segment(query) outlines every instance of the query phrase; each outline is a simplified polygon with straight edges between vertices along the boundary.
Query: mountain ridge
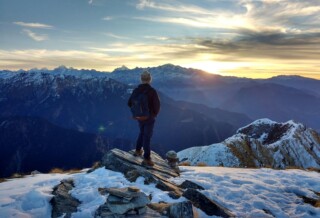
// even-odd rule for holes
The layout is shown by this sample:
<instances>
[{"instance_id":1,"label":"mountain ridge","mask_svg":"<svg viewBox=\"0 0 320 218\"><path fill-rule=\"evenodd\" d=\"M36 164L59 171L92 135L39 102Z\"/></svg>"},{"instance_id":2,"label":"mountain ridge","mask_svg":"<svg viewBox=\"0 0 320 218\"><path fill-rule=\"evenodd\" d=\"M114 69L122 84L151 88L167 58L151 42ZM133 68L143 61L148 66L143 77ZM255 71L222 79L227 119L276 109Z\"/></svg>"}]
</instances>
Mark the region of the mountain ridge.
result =
<instances>
[{"instance_id":1,"label":"mountain ridge","mask_svg":"<svg viewBox=\"0 0 320 218\"><path fill-rule=\"evenodd\" d=\"M316 168L320 169L320 135L315 131L291 120L284 123L278 123L268 119L259 119L246 126L239 129L236 134L220 143L214 144L207 146L194 147L183 150L178 153L179 158L194 165L201 162L214 166L241 167L263 167L268 166L274 168L301 167L302 168Z\"/></svg>"}]
</instances>

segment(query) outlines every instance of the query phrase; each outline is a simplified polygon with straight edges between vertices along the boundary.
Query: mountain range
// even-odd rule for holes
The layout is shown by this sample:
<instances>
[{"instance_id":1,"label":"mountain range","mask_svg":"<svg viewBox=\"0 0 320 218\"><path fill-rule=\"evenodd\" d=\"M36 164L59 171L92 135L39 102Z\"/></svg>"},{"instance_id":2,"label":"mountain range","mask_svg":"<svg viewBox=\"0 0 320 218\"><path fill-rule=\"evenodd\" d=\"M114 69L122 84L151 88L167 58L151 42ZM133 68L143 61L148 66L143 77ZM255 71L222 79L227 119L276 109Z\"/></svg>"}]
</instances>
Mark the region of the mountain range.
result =
<instances>
[{"instance_id":1,"label":"mountain range","mask_svg":"<svg viewBox=\"0 0 320 218\"><path fill-rule=\"evenodd\" d=\"M283 122L292 119L318 131L320 130L320 81L296 76L280 76L267 79L254 79L231 77L209 74L204 71L167 64L158 67L129 69L125 67L119 68L112 72L100 72L93 70L79 70L62 66L52 70L44 69L37 69L14 71L0 70L0 116L2 124L10 122L22 127L13 128L7 125L0 125L1 144L0 154L10 148L14 151L19 151L21 147L40 144L48 150L52 149L52 135L49 131L70 131L68 145L63 142L65 138L64 134L57 135L57 140L64 145L79 150L79 158L86 158L87 162L82 161L78 168L90 164L101 157L102 152L115 147L125 150L129 150L135 147L135 140L138 133L137 123L132 119L126 104L131 91L139 82L139 74L144 70L149 70L153 77L153 85L159 92L162 105L160 114L157 120L151 148L162 155L173 148L178 151L194 146L207 145L220 142L237 134L237 129L247 125L254 120L267 117L278 122ZM29 148L25 150L25 159L17 159L17 153L13 152L6 156L6 162L0 170L0 176L8 175L18 169L22 172L33 171L33 167L20 167L29 161L33 154L34 150ZM53 162L44 163L44 172L54 167L60 167L59 158L55 158ZM61 145L59 149L62 157L67 158L69 154ZM95 155L88 157L86 147L88 142ZM75 135L80 135L88 140L77 141ZM71 164L65 163L63 168L69 168L78 167ZM4 168L8 162L13 167ZM99 143L95 142L98 137ZM17 138L12 138L9 134ZM42 126L51 126L46 128Z\"/></svg>"},{"instance_id":2,"label":"mountain range","mask_svg":"<svg viewBox=\"0 0 320 218\"><path fill-rule=\"evenodd\" d=\"M66 69L59 67L60 73L36 72L0 72L0 117L3 123L12 123L14 119L17 129L7 125L0 125L0 133L4 136L0 141L0 153L7 155L0 169L0 176L7 176L15 172L29 172L35 169L34 165L26 165L33 156L34 150L31 145L41 145L44 149L40 153L45 157L51 154L45 152L54 147L53 140L62 145L57 147L60 153L60 158L53 155L51 161L43 162L41 170L45 172L55 167L73 168L77 166L82 167L86 164L90 166L94 161L101 158L102 152L114 147L129 150L135 147L135 142L138 132L138 125L131 117L127 102L132 87L105 76L93 76L81 75L77 76L64 74ZM203 112L195 110L193 104L178 102L166 96L160 92L161 104L161 111L156 126L152 144L152 148L162 155L174 147L178 150L190 147L197 144L201 145L220 141L230 136L240 127L252 121L246 116L241 114L206 107L207 114L220 114L220 116L208 116ZM70 154L67 149L63 149L64 146L79 150L79 159L87 157L87 162L81 160L76 166L70 162L66 162L61 166L61 157L68 159ZM84 138L88 138L89 133L92 152L98 155L88 157L86 147L90 147L87 140L78 141L76 135L80 135ZM73 131L67 139L63 134L52 135L53 132L65 130ZM99 137L104 139L98 148L93 139ZM20 147L24 147L23 156L19 156ZM37 156L33 163L38 163L37 158L43 160ZM36 125L26 125L34 122ZM7 154L7 147L11 149ZM223 116L229 119L223 120Z\"/></svg>"}]
</instances>

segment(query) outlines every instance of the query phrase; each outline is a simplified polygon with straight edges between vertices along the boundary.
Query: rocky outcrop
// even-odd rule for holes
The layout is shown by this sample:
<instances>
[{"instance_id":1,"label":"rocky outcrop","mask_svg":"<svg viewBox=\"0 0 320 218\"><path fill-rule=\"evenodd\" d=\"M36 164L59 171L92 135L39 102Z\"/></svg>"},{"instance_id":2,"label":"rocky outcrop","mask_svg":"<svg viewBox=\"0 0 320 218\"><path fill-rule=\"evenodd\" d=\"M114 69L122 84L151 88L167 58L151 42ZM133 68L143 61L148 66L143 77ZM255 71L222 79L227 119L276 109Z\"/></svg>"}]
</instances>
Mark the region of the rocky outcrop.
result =
<instances>
[{"instance_id":1,"label":"rocky outcrop","mask_svg":"<svg viewBox=\"0 0 320 218\"><path fill-rule=\"evenodd\" d=\"M240 167L261 167L284 168L289 167L312 168L320 169L320 135L315 131L301 124L290 121L283 123L279 123L266 119L260 119L244 127L239 129L235 135L220 143L207 146L188 148L178 153L180 160L187 161L194 165L200 162L204 162L208 165L215 166Z\"/></svg>"},{"instance_id":2,"label":"rocky outcrop","mask_svg":"<svg viewBox=\"0 0 320 218\"><path fill-rule=\"evenodd\" d=\"M151 157L155 164L153 167L146 167L141 165L142 157L133 156L133 151L127 152L117 149L113 149L104 156L101 162L101 166L111 170L123 173L128 180L133 182L140 176L145 178L145 184L153 183L157 188L167 192L171 198L176 199L183 196L191 201L175 203L149 203L152 199L152 195L147 196L136 187L114 188L99 188L98 191L107 197L106 202L97 209L94 215L97 218L120 218L129 216L133 218L136 217L158 217L181 218L192 218L197 216L194 213L194 206L199 208L208 215L213 215L227 217L234 216L228 210L216 202L207 198L195 189L204 190L202 187L190 181L185 181L179 186L171 182L170 178L179 176L174 166L172 169L158 154L152 152ZM52 217L57 217L65 215L65 217L71 217L71 213L76 212L80 202L72 197L69 192L73 187L73 180L63 180L58 186L54 188L53 194L54 196L51 202L53 208Z\"/></svg>"},{"instance_id":3,"label":"rocky outcrop","mask_svg":"<svg viewBox=\"0 0 320 218\"><path fill-rule=\"evenodd\" d=\"M108 169L115 171L122 172L128 180L132 182L136 180L140 176L145 177L145 183L155 183L157 188L169 192L173 197L177 198L182 195L182 190L174 184L168 181L168 179L173 177L177 177L179 174L166 163L159 155L154 152L151 152L151 157L155 165L151 168L147 168L141 165L143 159L140 157L136 157L132 155L133 151L131 153L127 152L117 149L111 149L102 159L101 163Z\"/></svg>"},{"instance_id":4,"label":"rocky outcrop","mask_svg":"<svg viewBox=\"0 0 320 218\"><path fill-rule=\"evenodd\" d=\"M80 201L71 196L72 195L68 193L73 189L74 185L74 184L72 179L68 179L66 180L62 180L60 184L54 188L52 193L54 196L51 200L50 202L52 206L52 217L54 218L61 217L70 218L72 213L76 212L77 211L77 207L80 205Z\"/></svg>"}]
</instances>

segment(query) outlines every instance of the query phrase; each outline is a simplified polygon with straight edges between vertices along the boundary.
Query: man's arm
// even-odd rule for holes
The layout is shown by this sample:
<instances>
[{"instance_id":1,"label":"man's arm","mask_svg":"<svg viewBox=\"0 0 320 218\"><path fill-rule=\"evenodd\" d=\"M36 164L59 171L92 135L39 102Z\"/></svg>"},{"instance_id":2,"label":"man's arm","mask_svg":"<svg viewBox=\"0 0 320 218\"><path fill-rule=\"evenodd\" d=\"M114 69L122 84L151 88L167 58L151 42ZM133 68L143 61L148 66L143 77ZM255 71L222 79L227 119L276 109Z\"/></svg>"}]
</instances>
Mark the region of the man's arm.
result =
<instances>
[{"instance_id":1,"label":"man's arm","mask_svg":"<svg viewBox=\"0 0 320 218\"><path fill-rule=\"evenodd\" d=\"M132 103L132 99L131 101L132 97L132 94L133 96L134 90L128 100L128 104L127 102L128 107L130 107L131 109Z\"/></svg>"},{"instance_id":2,"label":"man's arm","mask_svg":"<svg viewBox=\"0 0 320 218\"><path fill-rule=\"evenodd\" d=\"M154 110L155 115L156 117L159 113L160 109L160 100L158 94L156 90L154 90L154 94L152 100L152 102Z\"/></svg>"}]
</instances>

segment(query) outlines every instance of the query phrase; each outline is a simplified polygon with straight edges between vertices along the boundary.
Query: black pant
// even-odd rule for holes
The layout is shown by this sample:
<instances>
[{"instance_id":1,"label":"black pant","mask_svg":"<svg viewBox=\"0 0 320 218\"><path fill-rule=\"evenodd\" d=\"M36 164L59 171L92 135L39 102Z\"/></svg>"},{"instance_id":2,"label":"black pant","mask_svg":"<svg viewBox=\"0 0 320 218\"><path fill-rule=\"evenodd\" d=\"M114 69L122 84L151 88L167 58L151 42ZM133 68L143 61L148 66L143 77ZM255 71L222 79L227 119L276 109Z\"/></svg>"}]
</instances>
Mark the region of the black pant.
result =
<instances>
[{"instance_id":1,"label":"black pant","mask_svg":"<svg viewBox=\"0 0 320 218\"><path fill-rule=\"evenodd\" d=\"M138 121L139 125L140 131L136 144L136 150L140 150L143 146L144 152L144 158L146 159L150 159L150 143L153 132L153 130L155 122L155 118L149 118L148 120L142 121Z\"/></svg>"}]
</instances>

